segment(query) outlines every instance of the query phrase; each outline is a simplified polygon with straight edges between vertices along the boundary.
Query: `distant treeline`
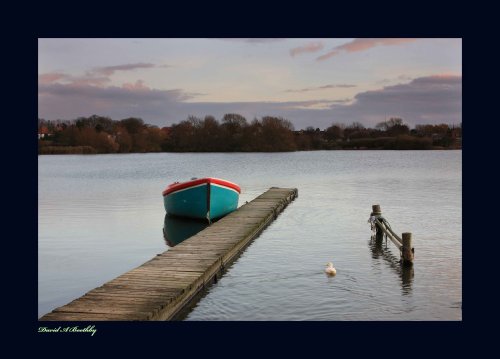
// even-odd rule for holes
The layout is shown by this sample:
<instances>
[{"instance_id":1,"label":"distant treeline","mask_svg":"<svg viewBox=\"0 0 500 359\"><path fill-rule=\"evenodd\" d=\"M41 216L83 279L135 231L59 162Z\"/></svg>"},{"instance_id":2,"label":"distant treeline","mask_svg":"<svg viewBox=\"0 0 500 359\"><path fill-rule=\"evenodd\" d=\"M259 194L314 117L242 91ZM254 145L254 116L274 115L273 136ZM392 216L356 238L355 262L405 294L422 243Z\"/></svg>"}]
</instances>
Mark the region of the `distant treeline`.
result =
<instances>
[{"instance_id":1,"label":"distant treeline","mask_svg":"<svg viewBox=\"0 0 500 359\"><path fill-rule=\"evenodd\" d=\"M355 122L350 125L340 124L333 124L325 130L309 127L304 130L296 131L289 120L279 117L266 116L249 122L240 114L225 114L220 122L210 115L202 119L192 116L185 120L168 127L161 128L147 124L140 118L128 118L117 121L101 116L82 117L69 121L47 121L43 119L38 119L39 154L75 154L154 152L266 152L308 150L365 149L393 149L397 150L418 149L434 149L461 148L462 126L444 124L436 125L418 125L412 130L399 118L393 118L379 123L373 128L365 128L362 124Z\"/></svg>"}]
</instances>

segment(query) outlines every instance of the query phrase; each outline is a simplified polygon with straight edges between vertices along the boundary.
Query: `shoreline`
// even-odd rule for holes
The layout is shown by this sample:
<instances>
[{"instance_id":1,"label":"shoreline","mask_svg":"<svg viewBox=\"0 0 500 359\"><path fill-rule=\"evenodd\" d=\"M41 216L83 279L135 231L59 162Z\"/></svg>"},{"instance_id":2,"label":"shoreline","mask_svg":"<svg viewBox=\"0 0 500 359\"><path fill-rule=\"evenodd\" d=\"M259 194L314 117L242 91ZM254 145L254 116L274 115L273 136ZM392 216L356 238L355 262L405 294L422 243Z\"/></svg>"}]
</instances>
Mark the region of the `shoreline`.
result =
<instances>
[{"instance_id":1,"label":"shoreline","mask_svg":"<svg viewBox=\"0 0 500 359\"><path fill-rule=\"evenodd\" d=\"M101 155L112 154L116 155L139 154L162 153L222 153L226 154L231 153L280 153L303 152L333 151L462 151L462 148L449 148L435 147L437 148L421 149L394 149L372 148L356 148L334 149L316 149L304 150L282 151L165 151L143 152L111 153L99 153L95 150L91 151L87 150L80 151L76 148L69 151L64 149L60 152L56 150L48 153L38 152L38 156L43 155Z\"/></svg>"}]
</instances>

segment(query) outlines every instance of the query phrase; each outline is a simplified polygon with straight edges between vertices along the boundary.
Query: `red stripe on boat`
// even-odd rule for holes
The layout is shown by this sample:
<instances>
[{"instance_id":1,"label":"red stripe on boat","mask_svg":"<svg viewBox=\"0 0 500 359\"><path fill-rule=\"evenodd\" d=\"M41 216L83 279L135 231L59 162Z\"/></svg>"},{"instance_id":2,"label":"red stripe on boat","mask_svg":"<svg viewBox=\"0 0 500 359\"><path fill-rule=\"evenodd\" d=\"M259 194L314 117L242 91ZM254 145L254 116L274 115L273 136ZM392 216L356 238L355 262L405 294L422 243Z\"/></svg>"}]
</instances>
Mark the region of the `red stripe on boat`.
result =
<instances>
[{"instance_id":1,"label":"red stripe on boat","mask_svg":"<svg viewBox=\"0 0 500 359\"><path fill-rule=\"evenodd\" d=\"M227 187L235 190L239 193L241 193L241 190L239 186L231 182L224 180L216 178L201 178L203 179L198 179L190 181L179 183L172 183L161 193L165 196L171 193L184 189L202 184L207 183L211 183Z\"/></svg>"}]
</instances>

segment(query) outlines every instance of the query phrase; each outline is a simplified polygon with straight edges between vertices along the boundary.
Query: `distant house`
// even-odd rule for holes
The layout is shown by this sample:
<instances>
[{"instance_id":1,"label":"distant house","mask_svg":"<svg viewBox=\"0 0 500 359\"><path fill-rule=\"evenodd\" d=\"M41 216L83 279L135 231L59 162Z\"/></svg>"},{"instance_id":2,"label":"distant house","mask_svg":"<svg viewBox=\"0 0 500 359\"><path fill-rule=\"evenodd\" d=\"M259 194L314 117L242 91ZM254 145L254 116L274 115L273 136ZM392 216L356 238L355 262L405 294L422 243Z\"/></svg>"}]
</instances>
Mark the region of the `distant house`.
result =
<instances>
[{"instance_id":1,"label":"distant house","mask_svg":"<svg viewBox=\"0 0 500 359\"><path fill-rule=\"evenodd\" d=\"M39 128L38 133L38 139L40 139L47 138L50 134L48 128L45 126L43 126Z\"/></svg>"}]
</instances>

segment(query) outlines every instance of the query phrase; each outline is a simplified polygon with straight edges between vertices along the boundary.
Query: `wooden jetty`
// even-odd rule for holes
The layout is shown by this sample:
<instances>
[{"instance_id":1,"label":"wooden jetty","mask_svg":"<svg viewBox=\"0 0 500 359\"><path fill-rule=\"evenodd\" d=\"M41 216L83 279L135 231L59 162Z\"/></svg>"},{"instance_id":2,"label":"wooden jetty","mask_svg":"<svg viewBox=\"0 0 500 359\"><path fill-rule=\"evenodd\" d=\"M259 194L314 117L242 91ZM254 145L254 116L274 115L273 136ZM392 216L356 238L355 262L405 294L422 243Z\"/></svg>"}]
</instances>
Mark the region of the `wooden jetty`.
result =
<instances>
[{"instance_id":1,"label":"wooden jetty","mask_svg":"<svg viewBox=\"0 0 500 359\"><path fill-rule=\"evenodd\" d=\"M201 291L217 281L227 266L238 257L242 250L268 226L288 204L298 196L298 189L278 188L273 187L250 202L176 246L160 254L138 267L129 271L97 288L90 291L81 297L41 317L40 321L126 321L171 320L184 308L193 301Z\"/></svg>"}]
</instances>

